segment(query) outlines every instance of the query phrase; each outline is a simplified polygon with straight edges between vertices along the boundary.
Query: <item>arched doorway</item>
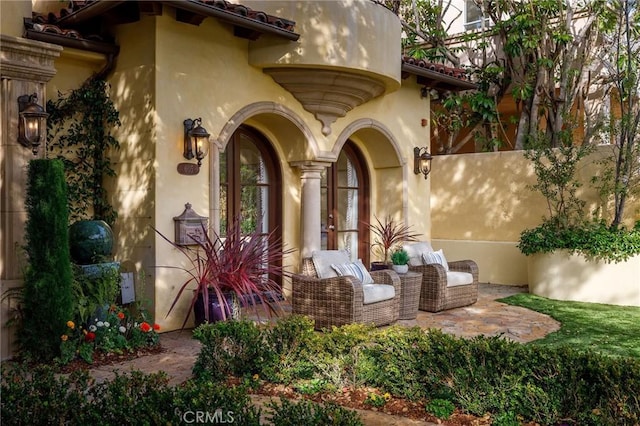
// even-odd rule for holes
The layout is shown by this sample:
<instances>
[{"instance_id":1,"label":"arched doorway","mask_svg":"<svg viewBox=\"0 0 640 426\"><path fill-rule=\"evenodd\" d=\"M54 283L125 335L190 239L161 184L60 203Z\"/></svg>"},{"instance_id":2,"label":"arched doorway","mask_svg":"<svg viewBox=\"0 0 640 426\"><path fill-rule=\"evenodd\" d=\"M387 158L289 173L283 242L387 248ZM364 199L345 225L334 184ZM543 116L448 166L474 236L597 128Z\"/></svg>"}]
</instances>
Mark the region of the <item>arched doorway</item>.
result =
<instances>
[{"instance_id":1,"label":"arched doorway","mask_svg":"<svg viewBox=\"0 0 640 426\"><path fill-rule=\"evenodd\" d=\"M322 249L339 249L348 251L352 259L361 258L364 264L368 264L370 255L368 226L369 218L369 176L362 153L352 141L348 140L343 147L336 162L323 172L321 180L321 231L322 235L321 244Z\"/></svg>"},{"instance_id":2,"label":"arched doorway","mask_svg":"<svg viewBox=\"0 0 640 426\"><path fill-rule=\"evenodd\" d=\"M220 154L220 235L225 235L227 231L227 226L234 217L239 217L242 234L257 233L266 236L274 231L276 237L281 238L282 226L282 176L277 155L270 142L258 131L248 126L243 125L236 130L231 137L224 152Z\"/></svg>"}]
</instances>

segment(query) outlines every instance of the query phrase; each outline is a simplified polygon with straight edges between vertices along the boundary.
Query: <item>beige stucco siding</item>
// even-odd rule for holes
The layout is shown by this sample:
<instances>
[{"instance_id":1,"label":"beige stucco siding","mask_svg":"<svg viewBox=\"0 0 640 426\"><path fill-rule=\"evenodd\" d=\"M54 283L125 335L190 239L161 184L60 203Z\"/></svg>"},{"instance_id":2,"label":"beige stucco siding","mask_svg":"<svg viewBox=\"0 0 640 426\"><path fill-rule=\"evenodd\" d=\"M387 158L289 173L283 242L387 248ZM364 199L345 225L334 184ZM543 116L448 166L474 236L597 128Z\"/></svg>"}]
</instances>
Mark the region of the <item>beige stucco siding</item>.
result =
<instances>
[{"instance_id":1,"label":"beige stucco siding","mask_svg":"<svg viewBox=\"0 0 640 426\"><path fill-rule=\"evenodd\" d=\"M114 156L117 178L112 187L114 208L118 211L119 216L114 230L117 238L116 257L125 271L134 273L136 281L136 299L151 302L155 301L156 260L154 250L156 241L152 226L156 225L155 212L157 206L156 147L158 143L155 82L156 78L155 52L156 38L155 21L153 17L144 16L140 22L115 27L116 41L120 47L120 52L116 59L116 66L109 78L112 99L120 114L121 126L114 132L120 143L120 149ZM160 320L159 314L153 312L155 317Z\"/></svg>"},{"instance_id":2,"label":"beige stucco siding","mask_svg":"<svg viewBox=\"0 0 640 426\"><path fill-rule=\"evenodd\" d=\"M251 64L258 67L271 66L326 68L343 68L353 72L360 72L364 74L375 74L377 78L383 80L388 90L396 90L400 84L400 69L398 65L401 55L400 33L401 28L399 19L389 10L368 0L306 1L242 1L242 4L296 21L296 32L300 34L300 39L293 45L289 43L275 43L268 36L251 44L249 60Z\"/></svg>"},{"instance_id":3,"label":"beige stucco siding","mask_svg":"<svg viewBox=\"0 0 640 426\"><path fill-rule=\"evenodd\" d=\"M535 175L530 161L524 158L522 151L440 156L434 158L431 176L432 184L431 211L433 240L435 248L442 248L449 259L471 258L478 262L480 271L480 281L507 284L524 284L528 282L526 257L520 253L516 246L522 231L538 226L548 214L546 200L538 193L528 188L535 183ZM612 154L611 146L600 146L596 152L584 161L576 174L582 185L577 192L578 196L586 201L585 213L603 212L603 200L589 182L592 176L602 174L598 160ZM625 224L630 227L640 218L640 204L637 198L631 198L626 206Z\"/></svg>"}]
</instances>

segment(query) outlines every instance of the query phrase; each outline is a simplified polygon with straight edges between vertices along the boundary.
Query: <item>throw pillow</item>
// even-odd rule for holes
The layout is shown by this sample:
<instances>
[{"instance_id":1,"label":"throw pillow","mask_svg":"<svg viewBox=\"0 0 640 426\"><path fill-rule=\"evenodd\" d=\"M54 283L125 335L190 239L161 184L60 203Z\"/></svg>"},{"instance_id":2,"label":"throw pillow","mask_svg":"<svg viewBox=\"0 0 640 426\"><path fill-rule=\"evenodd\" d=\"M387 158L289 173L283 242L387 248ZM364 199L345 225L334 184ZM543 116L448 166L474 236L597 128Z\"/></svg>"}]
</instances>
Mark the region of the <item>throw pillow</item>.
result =
<instances>
[{"instance_id":1,"label":"throw pillow","mask_svg":"<svg viewBox=\"0 0 640 426\"><path fill-rule=\"evenodd\" d=\"M423 252L422 257L424 264L439 264L444 267L445 271L449 271L448 263L443 253L442 249L434 252L424 253Z\"/></svg>"},{"instance_id":2,"label":"throw pillow","mask_svg":"<svg viewBox=\"0 0 640 426\"><path fill-rule=\"evenodd\" d=\"M373 284L374 282L371 276L365 267L360 259L355 262L343 264L332 264L331 266L338 275L339 276L353 276L357 278L364 284Z\"/></svg>"}]
</instances>

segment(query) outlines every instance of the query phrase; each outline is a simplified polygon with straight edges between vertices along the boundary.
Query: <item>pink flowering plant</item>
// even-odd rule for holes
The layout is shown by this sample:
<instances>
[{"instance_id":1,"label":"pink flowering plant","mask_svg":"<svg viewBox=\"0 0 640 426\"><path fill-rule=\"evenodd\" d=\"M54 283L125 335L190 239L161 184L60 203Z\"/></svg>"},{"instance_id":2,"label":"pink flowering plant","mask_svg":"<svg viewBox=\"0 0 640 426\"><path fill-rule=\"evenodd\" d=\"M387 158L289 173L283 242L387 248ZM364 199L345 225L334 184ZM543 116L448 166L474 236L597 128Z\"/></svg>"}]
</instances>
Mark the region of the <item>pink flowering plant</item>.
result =
<instances>
[{"instance_id":1,"label":"pink flowering plant","mask_svg":"<svg viewBox=\"0 0 640 426\"><path fill-rule=\"evenodd\" d=\"M61 354L58 360L60 364L66 364L78 358L92 364L95 352L121 354L125 352L131 352L139 348L156 346L159 342L159 334L160 326L154 323L145 310L134 311L125 307L112 304L103 318L94 317L82 324L78 324L70 319L66 324L66 331L61 337Z\"/></svg>"}]
</instances>

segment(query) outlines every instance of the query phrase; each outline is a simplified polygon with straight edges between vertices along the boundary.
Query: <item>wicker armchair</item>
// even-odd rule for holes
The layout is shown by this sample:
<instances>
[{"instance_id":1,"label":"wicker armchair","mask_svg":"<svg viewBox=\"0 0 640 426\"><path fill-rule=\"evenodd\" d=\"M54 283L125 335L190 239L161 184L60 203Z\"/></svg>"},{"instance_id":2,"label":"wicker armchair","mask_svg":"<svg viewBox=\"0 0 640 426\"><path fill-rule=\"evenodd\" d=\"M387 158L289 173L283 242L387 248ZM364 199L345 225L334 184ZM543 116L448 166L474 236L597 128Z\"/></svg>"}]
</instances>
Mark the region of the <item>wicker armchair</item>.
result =
<instances>
[{"instance_id":1,"label":"wicker armchair","mask_svg":"<svg viewBox=\"0 0 640 426\"><path fill-rule=\"evenodd\" d=\"M364 305L363 285L360 280L352 276L346 276L318 279L315 266L311 258L304 258L301 273L292 275L292 313L308 316L314 320L316 330L353 323L372 323L378 326L393 323L398 319L399 313L401 290L401 284L398 276L393 270L377 271L370 273L376 284L392 284L395 289L395 298Z\"/></svg>"},{"instance_id":2,"label":"wicker armchair","mask_svg":"<svg viewBox=\"0 0 640 426\"><path fill-rule=\"evenodd\" d=\"M473 280L471 283L462 285L450 285L447 272L442 264L430 264L426 265L409 266L410 270L423 273L422 284L419 305L419 310L434 312L470 305L476 302L478 298L478 268L476 263L471 260L456 261L448 262L449 271L454 272L466 272L472 274Z\"/></svg>"}]
</instances>

